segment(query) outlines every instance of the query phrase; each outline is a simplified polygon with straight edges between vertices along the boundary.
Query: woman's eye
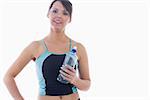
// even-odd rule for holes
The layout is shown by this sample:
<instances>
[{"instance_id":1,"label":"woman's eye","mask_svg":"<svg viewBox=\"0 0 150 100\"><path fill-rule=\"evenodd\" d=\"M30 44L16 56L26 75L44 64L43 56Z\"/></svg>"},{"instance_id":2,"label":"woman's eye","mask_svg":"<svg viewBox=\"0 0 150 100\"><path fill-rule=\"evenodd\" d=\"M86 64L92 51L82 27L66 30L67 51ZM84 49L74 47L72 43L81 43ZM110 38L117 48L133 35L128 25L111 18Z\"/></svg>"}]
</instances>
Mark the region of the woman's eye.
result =
<instances>
[{"instance_id":1,"label":"woman's eye","mask_svg":"<svg viewBox=\"0 0 150 100\"><path fill-rule=\"evenodd\" d=\"M69 15L69 13L67 12L62 13L65 15Z\"/></svg>"},{"instance_id":2,"label":"woman's eye","mask_svg":"<svg viewBox=\"0 0 150 100\"><path fill-rule=\"evenodd\" d=\"M52 10L53 13L57 13L59 11L55 10Z\"/></svg>"}]
</instances>

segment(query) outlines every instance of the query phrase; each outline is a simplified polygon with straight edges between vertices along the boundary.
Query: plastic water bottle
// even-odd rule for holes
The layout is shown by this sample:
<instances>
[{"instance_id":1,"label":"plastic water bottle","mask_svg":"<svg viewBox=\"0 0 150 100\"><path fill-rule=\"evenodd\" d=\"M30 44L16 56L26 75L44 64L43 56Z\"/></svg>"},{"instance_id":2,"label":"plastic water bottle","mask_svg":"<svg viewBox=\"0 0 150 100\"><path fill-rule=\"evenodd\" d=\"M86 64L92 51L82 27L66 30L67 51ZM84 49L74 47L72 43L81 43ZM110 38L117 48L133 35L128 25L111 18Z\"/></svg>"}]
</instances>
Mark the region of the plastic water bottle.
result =
<instances>
[{"instance_id":1,"label":"plastic water bottle","mask_svg":"<svg viewBox=\"0 0 150 100\"><path fill-rule=\"evenodd\" d=\"M66 65L73 67L74 69L77 62L77 58L78 60L76 53L77 48L75 45L75 48L74 46L70 52L66 54L63 64L64 66L68 66ZM61 74L62 73L60 73L57 78L58 81L65 84L66 84L70 83L62 77Z\"/></svg>"}]
</instances>

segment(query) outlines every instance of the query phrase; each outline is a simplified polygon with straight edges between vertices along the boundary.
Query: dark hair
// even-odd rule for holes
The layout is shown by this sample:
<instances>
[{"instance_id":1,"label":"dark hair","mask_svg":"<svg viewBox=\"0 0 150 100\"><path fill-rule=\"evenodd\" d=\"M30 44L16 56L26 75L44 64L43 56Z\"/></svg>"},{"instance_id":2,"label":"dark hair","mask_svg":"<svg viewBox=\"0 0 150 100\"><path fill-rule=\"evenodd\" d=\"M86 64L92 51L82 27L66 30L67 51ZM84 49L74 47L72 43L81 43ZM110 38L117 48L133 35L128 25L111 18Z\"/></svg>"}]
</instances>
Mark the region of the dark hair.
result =
<instances>
[{"instance_id":1,"label":"dark hair","mask_svg":"<svg viewBox=\"0 0 150 100\"><path fill-rule=\"evenodd\" d=\"M57 1L61 2L64 8L69 12L70 17L71 19L72 13L72 3L68 0L56 0L52 1L52 3L50 5L48 12L48 14L50 10L55 2Z\"/></svg>"}]
</instances>

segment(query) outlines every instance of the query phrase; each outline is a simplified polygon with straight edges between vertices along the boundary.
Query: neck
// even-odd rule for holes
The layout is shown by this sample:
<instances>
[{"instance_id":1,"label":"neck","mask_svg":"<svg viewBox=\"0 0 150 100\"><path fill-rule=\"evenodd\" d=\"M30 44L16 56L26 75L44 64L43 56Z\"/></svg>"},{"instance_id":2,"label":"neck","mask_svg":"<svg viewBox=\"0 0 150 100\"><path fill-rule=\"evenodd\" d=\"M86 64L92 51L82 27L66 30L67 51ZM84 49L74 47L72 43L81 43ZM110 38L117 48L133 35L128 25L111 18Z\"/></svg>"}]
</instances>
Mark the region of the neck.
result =
<instances>
[{"instance_id":1,"label":"neck","mask_svg":"<svg viewBox=\"0 0 150 100\"><path fill-rule=\"evenodd\" d=\"M64 31L55 31L51 29L51 30L48 36L48 40L53 41L58 41L62 42L67 40L68 37L65 35Z\"/></svg>"}]
</instances>

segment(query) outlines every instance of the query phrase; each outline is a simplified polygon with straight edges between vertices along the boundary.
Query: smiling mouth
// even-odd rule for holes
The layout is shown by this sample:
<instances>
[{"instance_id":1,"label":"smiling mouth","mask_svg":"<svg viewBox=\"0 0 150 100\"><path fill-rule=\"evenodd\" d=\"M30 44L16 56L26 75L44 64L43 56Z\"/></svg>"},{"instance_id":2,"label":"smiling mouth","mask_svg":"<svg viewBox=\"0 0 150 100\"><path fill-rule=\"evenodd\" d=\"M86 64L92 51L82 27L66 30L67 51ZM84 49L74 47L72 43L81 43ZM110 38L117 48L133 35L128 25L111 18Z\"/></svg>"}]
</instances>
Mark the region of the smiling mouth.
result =
<instances>
[{"instance_id":1,"label":"smiling mouth","mask_svg":"<svg viewBox=\"0 0 150 100\"><path fill-rule=\"evenodd\" d=\"M62 21L56 20L53 21L53 22L60 25L61 23L62 25Z\"/></svg>"}]
</instances>

